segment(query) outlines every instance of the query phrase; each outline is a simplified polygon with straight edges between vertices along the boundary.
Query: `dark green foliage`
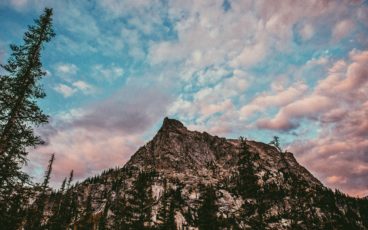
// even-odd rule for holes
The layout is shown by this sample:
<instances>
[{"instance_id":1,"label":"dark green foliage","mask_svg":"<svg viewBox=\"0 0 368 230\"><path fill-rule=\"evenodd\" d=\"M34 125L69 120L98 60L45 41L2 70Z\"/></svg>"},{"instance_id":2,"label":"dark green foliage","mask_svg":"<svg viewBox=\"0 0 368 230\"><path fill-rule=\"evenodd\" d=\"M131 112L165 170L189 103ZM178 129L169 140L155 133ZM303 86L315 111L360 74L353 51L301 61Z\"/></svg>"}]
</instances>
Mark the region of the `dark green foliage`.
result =
<instances>
[{"instance_id":1,"label":"dark green foliage","mask_svg":"<svg viewBox=\"0 0 368 230\"><path fill-rule=\"evenodd\" d=\"M47 117L36 104L36 100L45 97L45 94L37 82L46 73L42 71L42 65L40 60L41 52L45 42L49 42L54 35L52 27L52 9L45 9L44 13L36 20L34 26L29 26L27 31L24 35L24 44L19 46L15 45L10 46L12 52L7 64L0 66L6 71L5 75L0 75L0 211L1 215L0 220L0 226L4 226L9 229L19 225L20 219L14 217L23 213L22 209L25 204L26 197L19 197L25 194L25 184L30 184L28 175L20 170L27 160L26 157L27 153L26 148L35 146L42 143L41 139L34 134L33 127L43 124L47 122Z\"/></svg>"},{"instance_id":2,"label":"dark green foliage","mask_svg":"<svg viewBox=\"0 0 368 230\"><path fill-rule=\"evenodd\" d=\"M124 214L123 212L123 217L126 221L123 223L130 227L128 228L137 229L148 229L147 225L151 224L151 212L154 201L152 197L152 191L151 187L153 179L157 173L154 171L143 171L138 174L136 180L134 181L132 189L127 191L124 204L126 204Z\"/></svg>"},{"instance_id":3,"label":"dark green foliage","mask_svg":"<svg viewBox=\"0 0 368 230\"><path fill-rule=\"evenodd\" d=\"M274 146L279 152L283 152L280 146L279 138L278 136L274 136L273 139L269 144Z\"/></svg>"},{"instance_id":4,"label":"dark green foliage","mask_svg":"<svg viewBox=\"0 0 368 230\"><path fill-rule=\"evenodd\" d=\"M216 204L216 192L214 188L210 186L205 188L202 194L202 198L203 200L201 206L198 210L198 226L200 230L212 230L217 229L219 228L219 224L218 219L216 213L217 215L218 208Z\"/></svg>"},{"instance_id":5,"label":"dark green foliage","mask_svg":"<svg viewBox=\"0 0 368 230\"><path fill-rule=\"evenodd\" d=\"M33 147L41 143L41 139L34 134L32 124L36 126L47 122L47 118L36 104L36 99L45 97L45 94L37 82L46 73L42 71L42 65L40 59L41 51L45 42L48 42L54 35L52 27L52 9L45 9L44 14L37 20L35 20L36 26L29 26L29 30L24 34L24 45L19 46L11 45L12 54L8 61L8 64L0 66L9 74L0 77L0 140L1 180L1 187L15 183L12 180L22 179L20 171L15 175L14 172L9 172L9 170L15 170L20 169L18 165L25 162L27 153L25 147ZM20 177L15 179L14 175Z\"/></svg>"},{"instance_id":6,"label":"dark green foliage","mask_svg":"<svg viewBox=\"0 0 368 230\"><path fill-rule=\"evenodd\" d=\"M92 229L93 225L92 218L93 211L92 206L92 197L91 193L89 193L86 200L84 205L85 207L85 208L78 223L78 229L83 230L88 230Z\"/></svg>"},{"instance_id":7,"label":"dark green foliage","mask_svg":"<svg viewBox=\"0 0 368 230\"><path fill-rule=\"evenodd\" d=\"M102 230L109 229L107 225L107 215L110 208L110 203L111 203L110 199L108 199L105 204L103 212L99 220L98 227L99 230Z\"/></svg>"},{"instance_id":8,"label":"dark green foliage","mask_svg":"<svg viewBox=\"0 0 368 230\"><path fill-rule=\"evenodd\" d=\"M9 207L7 210L7 213L1 212L2 213L0 216L1 228L5 230L18 230L20 227L22 223L24 216L26 216L26 209L24 206L27 202L27 197L31 196L33 194L29 191L23 189L22 193L18 193L12 196Z\"/></svg>"},{"instance_id":9,"label":"dark green foliage","mask_svg":"<svg viewBox=\"0 0 368 230\"><path fill-rule=\"evenodd\" d=\"M152 182L152 179L154 175L150 172L141 172L138 176L138 177L134 184L134 192L130 194L136 199L134 200L135 201L131 200L130 201L135 207L138 215L137 219L133 220L132 226L136 228L137 229L144 229L145 227L144 226L145 222L150 222L151 212L151 210L153 203L151 186Z\"/></svg>"},{"instance_id":10,"label":"dark green foliage","mask_svg":"<svg viewBox=\"0 0 368 230\"><path fill-rule=\"evenodd\" d=\"M41 189L39 194L34 203L29 209L26 222L25 227L26 230L32 230L43 229L44 227L42 221L43 217L44 217L43 213L44 213L46 203L48 199L48 197L46 193L47 191L51 173L52 171L52 166L55 158L53 153L49 161L48 167L45 173L44 180L40 188Z\"/></svg>"},{"instance_id":11,"label":"dark green foliage","mask_svg":"<svg viewBox=\"0 0 368 230\"><path fill-rule=\"evenodd\" d=\"M63 230L67 228L70 224L70 223L75 221L78 214L78 203L77 199L78 199L76 192L71 188L71 184L73 179L73 172L72 170L68 179L68 182L66 178L65 178L61 186L60 191L56 193L52 202L52 208L51 206L52 214L47 225L48 229L57 230Z\"/></svg>"},{"instance_id":12,"label":"dark green foliage","mask_svg":"<svg viewBox=\"0 0 368 230\"><path fill-rule=\"evenodd\" d=\"M239 165L239 176L237 188L238 188L238 193L244 198L255 197L259 191L258 180L258 178L256 174L253 163L259 159L258 155L250 151L248 144L247 144L245 139L241 137L240 140L240 153L238 165Z\"/></svg>"},{"instance_id":13,"label":"dark green foliage","mask_svg":"<svg viewBox=\"0 0 368 230\"><path fill-rule=\"evenodd\" d=\"M182 187L180 184L173 190L174 189L169 189L168 190L166 180L164 183L164 193L161 199L162 206L158 214L158 219L162 221L162 223L159 227L159 229L166 230L176 230L177 228L175 221L175 217L176 211L181 209L184 203L184 201L181 195Z\"/></svg>"},{"instance_id":14,"label":"dark green foliage","mask_svg":"<svg viewBox=\"0 0 368 230\"><path fill-rule=\"evenodd\" d=\"M129 229L127 223L129 222L130 224L131 217L132 219L131 213L126 211L130 208L126 206L126 201L125 196L121 196L121 191L123 188L123 183L121 179L122 178L120 178L112 182L112 191L115 195L115 199L111 202L111 206L110 209L114 215L113 216L113 222L112 229L121 230Z\"/></svg>"}]
</instances>

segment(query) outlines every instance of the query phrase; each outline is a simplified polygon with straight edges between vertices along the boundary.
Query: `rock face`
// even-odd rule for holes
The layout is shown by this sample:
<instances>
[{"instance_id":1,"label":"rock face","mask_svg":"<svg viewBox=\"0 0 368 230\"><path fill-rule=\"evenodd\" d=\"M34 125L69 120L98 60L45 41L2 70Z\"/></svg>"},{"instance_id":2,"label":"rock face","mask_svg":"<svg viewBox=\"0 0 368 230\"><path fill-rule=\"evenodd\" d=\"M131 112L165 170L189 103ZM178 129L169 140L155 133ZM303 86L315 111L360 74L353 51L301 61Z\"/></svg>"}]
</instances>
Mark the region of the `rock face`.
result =
<instances>
[{"instance_id":1,"label":"rock face","mask_svg":"<svg viewBox=\"0 0 368 230\"><path fill-rule=\"evenodd\" d=\"M161 128L152 140L138 150L122 168L112 169L73 187L63 194L64 197L75 197L74 207L69 207L74 213L67 224L82 228L94 226L100 229L368 229L368 200L349 197L339 192L334 192L327 188L317 179L296 161L292 153L280 151L273 146L254 141L219 138L205 132L189 131L180 121L165 118ZM50 211L49 215L51 220L54 213ZM51 204L49 210L56 210ZM59 202L49 202L54 204Z\"/></svg>"}]
</instances>

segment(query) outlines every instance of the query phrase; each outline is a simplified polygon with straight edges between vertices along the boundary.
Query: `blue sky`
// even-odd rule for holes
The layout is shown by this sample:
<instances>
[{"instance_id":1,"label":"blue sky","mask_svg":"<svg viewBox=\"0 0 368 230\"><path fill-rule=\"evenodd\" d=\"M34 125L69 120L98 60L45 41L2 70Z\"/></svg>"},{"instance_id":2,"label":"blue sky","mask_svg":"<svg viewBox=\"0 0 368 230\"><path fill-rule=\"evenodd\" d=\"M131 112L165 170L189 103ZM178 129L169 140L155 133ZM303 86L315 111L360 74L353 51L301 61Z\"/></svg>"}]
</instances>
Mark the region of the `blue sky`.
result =
<instances>
[{"instance_id":1,"label":"blue sky","mask_svg":"<svg viewBox=\"0 0 368 230\"><path fill-rule=\"evenodd\" d=\"M78 179L93 175L104 169L124 164L140 145L152 138L165 116L179 119L189 128L223 136L235 138L241 135L258 141L269 142L274 135L280 136L284 148L295 153L296 158L328 186L340 189L353 195L363 195L368 193L368 125L367 121L368 107L368 1L250 1L246 0L210 1L123 1L113 0L67 1L5 0L0 3L1 32L0 37L0 62L5 63L9 54L9 43L20 44L23 34L32 20L40 15L44 7L52 7L54 11L54 24L56 36L45 48L42 55L43 66L49 74L41 81L48 96L38 104L51 116L50 124L37 130L47 140L47 145L32 150L27 170L37 178L41 175L51 153L55 152L54 182L59 182L74 168Z\"/></svg>"}]
</instances>

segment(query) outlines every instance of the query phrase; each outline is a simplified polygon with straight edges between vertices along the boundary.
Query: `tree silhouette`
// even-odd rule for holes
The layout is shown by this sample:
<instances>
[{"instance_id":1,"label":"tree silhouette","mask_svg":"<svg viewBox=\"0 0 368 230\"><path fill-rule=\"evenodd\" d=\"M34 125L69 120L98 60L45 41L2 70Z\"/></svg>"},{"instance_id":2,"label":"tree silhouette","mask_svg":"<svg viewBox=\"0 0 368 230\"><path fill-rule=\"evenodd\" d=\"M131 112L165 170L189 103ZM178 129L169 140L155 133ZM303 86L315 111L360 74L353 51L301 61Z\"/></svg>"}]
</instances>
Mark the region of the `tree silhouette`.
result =
<instances>
[{"instance_id":1,"label":"tree silhouette","mask_svg":"<svg viewBox=\"0 0 368 230\"><path fill-rule=\"evenodd\" d=\"M203 198L202 204L200 208L198 210L198 226L200 230L214 230L219 228L219 226L218 219L216 215L218 208L216 204L216 195L215 190L211 185L210 187L206 187L204 193L202 194Z\"/></svg>"},{"instance_id":2,"label":"tree silhouette","mask_svg":"<svg viewBox=\"0 0 368 230\"><path fill-rule=\"evenodd\" d=\"M279 152L283 152L280 146L279 138L278 136L274 136L273 139L269 144L274 146Z\"/></svg>"},{"instance_id":3,"label":"tree silhouette","mask_svg":"<svg viewBox=\"0 0 368 230\"><path fill-rule=\"evenodd\" d=\"M42 220L44 215L43 214L45 209L45 205L48 198L46 193L47 191L51 173L52 171L52 166L55 158L53 153L52 155L45 173L44 180L41 186L41 190L33 205L31 207L27 217L27 221L25 227L26 230L34 230L41 229L42 227Z\"/></svg>"},{"instance_id":4,"label":"tree silhouette","mask_svg":"<svg viewBox=\"0 0 368 230\"><path fill-rule=\"evenodd\" d=\"M47 117L36 104L36 100L46 96L42 89L37 83L45 73L42 69L41 56L41 51L45 43L50 41L55 34L52 27L52 9L46 8L41 16L35 21L35 25L29 27L23 38L24 44L19 46L11 44L10 47L12 52L7 64L0 66L5 70L5 74L0 76L0 195L0 225L8 220L9 209L11 208L14 196L20 196L24 191L23 187L25 183L29 183L29 176L20 169L26 161L27 147L34 147L43 142L40 138L34 134L33 127L47 122Z\"/></svg>"}]
</instances>

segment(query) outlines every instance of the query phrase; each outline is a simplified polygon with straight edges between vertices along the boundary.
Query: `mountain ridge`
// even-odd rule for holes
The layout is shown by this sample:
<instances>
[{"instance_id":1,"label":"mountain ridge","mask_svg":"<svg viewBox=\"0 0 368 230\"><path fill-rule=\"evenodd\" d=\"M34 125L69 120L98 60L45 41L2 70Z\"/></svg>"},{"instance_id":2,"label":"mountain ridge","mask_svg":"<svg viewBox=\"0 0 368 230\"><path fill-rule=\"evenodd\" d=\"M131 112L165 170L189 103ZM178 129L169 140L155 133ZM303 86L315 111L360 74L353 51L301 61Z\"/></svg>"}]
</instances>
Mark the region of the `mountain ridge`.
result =
<instances>
[{"instance_id":1,"label":"mountain ridge","mask_svg":"<svg viewBox=\"0 0 368 230\"><path fill-rule=\"evenodd\" d=\"M228 139L211 135L205 132L190 131L179 121L165 117L162 126L154 137L137 151L122 168L108 170L100 176L90 178L64 192L64 196L74 197L75 217L66 222L82 229L86 226L102 229L340 229L348 227L352 229L368 229L368 200L351 198L339 192L334 192L326 187L306 169L298 163L292 153L279 151L277 147L259 142L242 139ZM56 207L50 204L48 215L51 220ZM49 204L58 203L54 201Z\"/></svg>"}]
</instances>

